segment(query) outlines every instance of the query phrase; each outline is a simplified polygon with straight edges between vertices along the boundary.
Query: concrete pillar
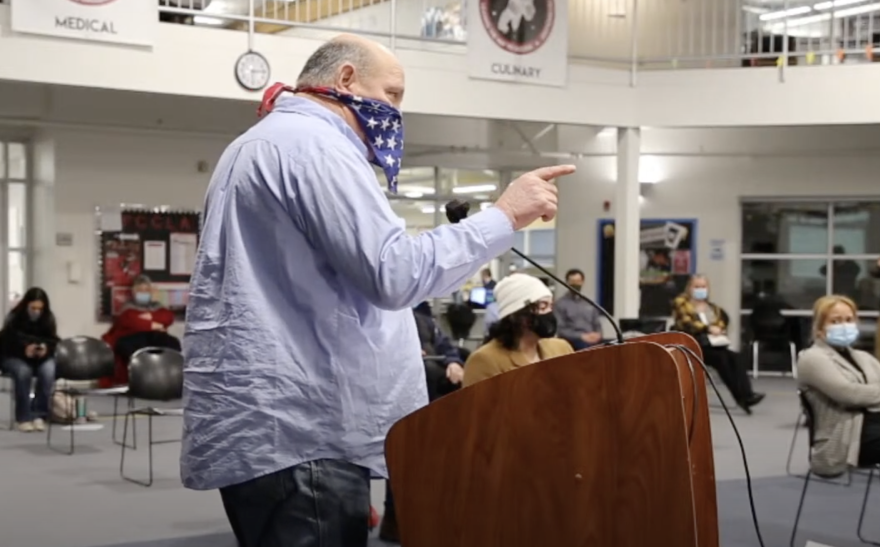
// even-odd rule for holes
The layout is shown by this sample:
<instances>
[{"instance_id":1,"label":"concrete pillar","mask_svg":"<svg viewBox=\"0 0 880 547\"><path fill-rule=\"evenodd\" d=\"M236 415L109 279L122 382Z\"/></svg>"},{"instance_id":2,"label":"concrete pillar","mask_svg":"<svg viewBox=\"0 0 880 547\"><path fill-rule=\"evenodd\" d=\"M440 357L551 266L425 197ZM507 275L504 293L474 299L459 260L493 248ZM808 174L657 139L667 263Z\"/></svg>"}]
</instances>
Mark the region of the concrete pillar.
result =
<instances>
[{"instance_id":1,"label":"concrete pillar","mask_svg":"<svg viewBox=\"0 0 880 547\"><path fill-rule=\"evenodd\" d=\"M614 310L616 318L638 318L640 303L639 274L640 266L639 256L640 248L639 170L640 128L618 128L617 147L617 179L615 187L615 257Z\"/></svg>"},{"instance_id":2,"label":"concrete pillar","mask_svg":"<svg viewBox=\"0 0 880 547\"><path fill-rule=\"evenodd\" d=\"M55 200L56 160L56 143L50 134L38 133L33 140L32 153L33 172L30 207L28 218L31 249L29 271L31 285L42 287L52 296L56 291L56 271L58 267L55 250L56 218Z\"/></svg>"}]
</instances>

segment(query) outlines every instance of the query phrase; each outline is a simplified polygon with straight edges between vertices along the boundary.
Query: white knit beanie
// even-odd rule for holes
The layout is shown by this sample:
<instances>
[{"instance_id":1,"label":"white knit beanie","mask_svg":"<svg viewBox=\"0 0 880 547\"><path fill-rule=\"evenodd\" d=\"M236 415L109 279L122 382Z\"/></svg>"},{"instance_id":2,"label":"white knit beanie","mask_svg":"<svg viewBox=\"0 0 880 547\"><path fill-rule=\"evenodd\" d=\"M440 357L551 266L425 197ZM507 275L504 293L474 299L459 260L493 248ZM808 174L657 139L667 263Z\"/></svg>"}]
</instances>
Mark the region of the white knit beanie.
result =
<instances>
[{"instance_id":1,"label":"white knit beanie","mask_svg":"<svg viewBox=\"0 0 880 547\"><path fill-rule=\"evenodd\" d=\"M549 288L538 278L526 274L514 273L504 278L496 284L493 292L498 309L498 318L501 319L545 298L552 298L552 294Z\"/></svg>"}]
</instances>

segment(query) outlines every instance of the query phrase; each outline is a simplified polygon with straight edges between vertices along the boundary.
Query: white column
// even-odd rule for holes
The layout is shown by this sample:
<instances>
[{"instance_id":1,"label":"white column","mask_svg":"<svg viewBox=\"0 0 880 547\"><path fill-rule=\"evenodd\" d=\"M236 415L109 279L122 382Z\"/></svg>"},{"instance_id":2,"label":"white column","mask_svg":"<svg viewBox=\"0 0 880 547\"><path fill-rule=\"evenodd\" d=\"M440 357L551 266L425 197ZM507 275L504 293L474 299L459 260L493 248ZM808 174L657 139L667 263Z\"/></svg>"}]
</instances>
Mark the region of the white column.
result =
<instances>
[{"instance_id":1,"label":"white column","mask_svg":"<svg viewBox=\"0 0 880 547\"><path fill-rule=\"evenodd\" d=\"M55 142L51 135L40 133L33 140L32 154L33 176L31 183L31 199L28 218L31 250L30 255L29 273L31 285L42 287L50 296L54 295L57 288L55 284L56 271L58 267L55 249L56 221L55 196L56 159Z\"/></svg>"},{"instance_id":2,"label":"white column","mask_svg":"<svg viewBox=\"0 0 880 547\"><path fill-rule=\"evenodd\" d=\"M615 213L614 315L618 318L638 318L640 302L639 277L640 225L639 193L640 189L639 178L640 128L619 128L617 147L617 178L614 203Z\"/></svg>"}]
</instances>

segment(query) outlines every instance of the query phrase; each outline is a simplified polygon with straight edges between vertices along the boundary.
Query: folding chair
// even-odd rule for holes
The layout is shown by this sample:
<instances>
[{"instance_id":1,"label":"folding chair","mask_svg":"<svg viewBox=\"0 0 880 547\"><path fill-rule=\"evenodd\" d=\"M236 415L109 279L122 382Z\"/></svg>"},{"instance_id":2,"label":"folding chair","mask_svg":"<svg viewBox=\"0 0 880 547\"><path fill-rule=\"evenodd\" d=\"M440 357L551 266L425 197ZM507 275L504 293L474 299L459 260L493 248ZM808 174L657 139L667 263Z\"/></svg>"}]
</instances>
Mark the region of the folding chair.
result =
<instances>
[{"instance_id":1,"label":"folding chair","mask_svg":"<svg viewBox=\"0 0 880 547\"><path fill-rule=\"evenodd\" d=\"M867 476L867 482L860 512L859 521L857 531L857 536L862 543L873 545L880 546L880 542L877 542L864 538L862 528L871 486L875 472L880 466L870 466L872 467L855 468L858 470L868 471ZM795 541L799 523L808 487L813 475L811 467L804 477L804 483L800 498L790 539L790 547L795 547ZM814 431L815 425L814 415L811 404L804 393L800 392L799 395L803 411L807 418L809 426L808 429L810 453L815 439ZM851 481L851 473L847 471L848 481ZM826 479L823 482L833 482Z\"/></svg>"},{"instance_id":2,"label":"folding chair","mask_svg":"<svg viewBox=\"0 0 880 547\"><path fill-rule=\"evenodd\" d=\"M116 396L123 388L95 389L87 388L81 389L70 386L69 381L84 381L91 382L103 377L112 375L115 367L115 359L112 349L104 341L91 337L80 336L62 340L58 345L55 352L56 372L56 382L50 397L50 406L56 393L62 393L72 398L95 396ZM53 421L49 415L47 427L47 446L54 451L69 455L75 453L75 427L71 424L70 428L69 447L65 452L53 446L51 441L53 425ZM63 386L59 387L58 380L65 381Z\"/></svg>"},{"instance_id":3,"label":"folding chair","mask_svg":"<svg viewBox=\"0 0 880 547\"><path fill-rule=\"evenodd\" d=\"M124 480L149 488L153 482L153 445L181 442L179 438L164 440L153 440L153 419L157 417L182 416L183 412L180 408L160 408L151 406L136 408L130 406L125 415L123 427L123 439L121 444L120 475ZM183 356L173 349L149 347L138 351L132 356L129 366L129 384L127 394L130 402L135 399L154 402L178 400L182 398L183 384ZM148 479L142 480L130 477L125 472L125 457L127 449L133 448L127 444L129 419L133 425L138 416L147 416Z\"/></svg>"}]
</instances>

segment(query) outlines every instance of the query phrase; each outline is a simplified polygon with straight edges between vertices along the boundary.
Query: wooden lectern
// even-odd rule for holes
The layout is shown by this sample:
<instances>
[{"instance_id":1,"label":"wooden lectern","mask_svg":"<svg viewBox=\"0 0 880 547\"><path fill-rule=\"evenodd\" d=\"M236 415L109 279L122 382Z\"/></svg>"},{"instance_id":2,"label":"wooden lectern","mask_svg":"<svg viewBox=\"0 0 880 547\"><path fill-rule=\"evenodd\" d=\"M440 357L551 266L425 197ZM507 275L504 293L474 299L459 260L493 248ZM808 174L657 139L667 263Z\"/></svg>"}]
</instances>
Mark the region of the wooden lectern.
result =
<instances>
[{"instance_id":1,"label":"wooden lectern","mask_svg":"<svg viewBox=\"0 0 880 547\"><path fill-rule=\"evenodd\" d=\"M586 350L512 371L451 394L410 415L393 426L385 443L402 547L719 547L712 444L704 373L697 360L671 345L684 345L700 356L699 346L686 334L664 333L629 340L626 344Z\"/></svg>"}]
</instances>

